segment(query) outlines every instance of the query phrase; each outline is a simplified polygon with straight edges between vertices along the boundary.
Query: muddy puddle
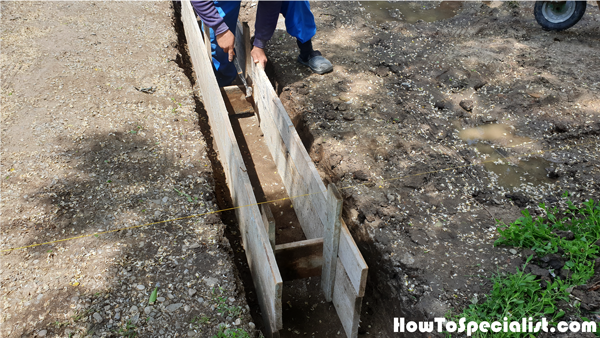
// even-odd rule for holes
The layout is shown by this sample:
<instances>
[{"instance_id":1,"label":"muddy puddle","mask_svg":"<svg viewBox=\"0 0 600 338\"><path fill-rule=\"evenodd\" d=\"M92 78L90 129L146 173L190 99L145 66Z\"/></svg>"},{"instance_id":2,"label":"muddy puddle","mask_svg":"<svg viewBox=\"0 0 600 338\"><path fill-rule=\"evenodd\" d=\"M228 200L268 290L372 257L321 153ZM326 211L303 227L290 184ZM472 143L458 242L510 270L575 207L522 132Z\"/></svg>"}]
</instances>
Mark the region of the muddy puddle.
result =
<instances>
[{"instance_id":1,"label":"muddy puddle","mask_svg":"<svg viewBox=\"0 0 600 338\"><path fill-rule=\"evenodd\" d=\"M462 6L463 1L420 2L392 1L362 1L361 4L376 22L381 23L391 20L401 20L410 23L414 23L420 20L427 22L432 22L453 17L457 14L457 10Z\"/></svg>"},{"instance_id":2,"label":"muddy puddle","mask_svg":"<svg viewBox=\"0 0 600 338\"><path fill-rule=\"evenodd\" d=\"M498 176L497 183L506 188L517 187L525 183L530 183L535 185L543 183L551 183L555 180L549 178L546 169L551 166L550 163L542 158L532 157L524 160L520 160L515 156L510 156L505 149L515 147L524 146L534 143L530 138L513 135L509 126L501 124L491 124L472 128L464 129L459 132L459 137L466 142L481 155L485 157L483 165L489 171L493 172Z\"/></svg>"}]
</instances>

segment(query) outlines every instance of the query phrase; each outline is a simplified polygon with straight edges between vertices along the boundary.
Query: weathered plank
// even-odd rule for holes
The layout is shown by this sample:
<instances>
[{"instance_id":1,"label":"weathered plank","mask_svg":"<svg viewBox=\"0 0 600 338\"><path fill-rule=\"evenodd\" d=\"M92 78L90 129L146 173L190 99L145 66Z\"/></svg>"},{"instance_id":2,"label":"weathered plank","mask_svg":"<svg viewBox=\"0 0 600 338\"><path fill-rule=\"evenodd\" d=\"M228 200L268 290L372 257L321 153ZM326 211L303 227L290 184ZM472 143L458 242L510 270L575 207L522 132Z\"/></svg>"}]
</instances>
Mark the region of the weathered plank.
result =
<instances>
[{"instance_id":1,"label":"weathered plank","mask_svg":"<svg viewBox=\"0 0 600 338\"><path fill-rule=\"evenodd\" d=\"M330 183L328 187L327 201L328 217L327 222L324 226L323 249L323 264L321 278L321 285L327 302L332 301L333 290L335 281L338 252L340 237L341 218L342 198L334 184Z\"/></svg>"},{"instance_id":2,"label":"weathered plank","mask_svg":"<svg viewBox=\"0 0 600 338\"><path fill-rule=\"evenodd\" d=\"M246 62L249 79L253 85L254 98L265 140L270 150L288 193L293 200L294 209L296 213L307 238L315 239L323 236L324 226L327 222L328 212L326 205L325 187L284 108L269 81L263 69L251 62L248 56ZM348 337L356 337L362 299L365 289L368 268L345 223L340 219L340 234L333 292L333 301ZM247 49L249 45L247 29L243 33Z\"/></svg>"},{"instance_id":3,"label":"weathered plank","mask_svg":"<svg viewBox=\"0 0 600 338\"><path fill-rule=\"evenodd\" d=\"M326 222L327 212L325 208L326 202L326 198L325 194L326 190L314 165L302 143L296 130L263 70L258 67L253 65L250 73L253 80L255 101L259 113L261 118L270 119L274 125L276 130L284 144L285 160L293 162L298 176L295 180L300 181L306 186L311 197L313 211L320 220L321 225ZM301 215L298 215L304 231L307 238L319 238L323 236L323 227L314 225L308 220L300 219ZM289 190L290 187L286 187L291 198L293 195ZM294 205L299 204L295 200ZM286 178L282 176L285 183Z\"/></svg>"},{"instance_id":4,"label":"weathered plank","mask_svg":"<svg viewBox=\"0 0 600 338\"><path fill-rule=\"evenodd\" d=\"M278 245L275 248L275 255L283 280L285 281L321 275L322 270L323 258L323 237L317 239L313 239Z\"/></svg>"},{"instance_id":5,"label":"weathered plank","mask_svg":"<svg viewBox=\"0 0 600 338\"><path fill-rule=\"evenodd\" d=\"M346 333L347 337L357 337L360 315L362 304L362 297L358 297L346 273L342 262L338 259L338 267L336 270L335 286L333 293L333 303L339 318Z\"/></svg>"},{"instance_id":6,"label":"weathered plank","mask_svg":"<svg viewBox=\"0 0 600 338\"><path fill-rule=\"evenodd\" d=\"M275 219L268 204L261 204L261 209L262 219L267 233L269 238L269 241L274 252L276 244L275 242L276 232L276 228Z\"/></svg>"},{"instance_id":7,"label":"weathered plank","mask_svg":"<svg viewBox=\"0 0 600 338\"><path fill-rule=\"evenodd\" d=\"M275 331L282 328L281 307L282 279L277 266L273 251L266 232L246 170L216 79L212 70L211 60L203 43L205 40L197 22L191 3L187 0L182 2L182 19L191 59L209 118L220 160L224 168L227 183L231 193L234 206L244 206L235 210L240 228L243 245L246 249L246 255L261 306L262 313Z\"/></svg>"},{"instance_id":8,"label":"weathered plank","mask_svg":"<svg viewBox=\"0 0 600 338\"><path fill-rule=\"evenodd\" d=\"M344 266L351 282L358 296L363 297L365 291L368 271L368 267L353 238L348 228L343 219L340 219L341 225L340 239L338 255Z\"/></svg>"},{"instance_id":9,"label":"weathered plank","mask_svg":"<svg viewBox=\"0 0 600 338\"><path fill-rule=\"evenodd\" d=\"M289 196L293 198L294 209L307 239L323 237L323 229L327 215L325 211L326 200L319 187L325 188L316 171L311 170L310 166L314 166L299 138L297 132L288 117L288 123L278 125L272 115L280 115L279 121L286 120L287 113L275 93L263 70L259 70L257 66L251 65L251 75L254 85L253 93L260 118L260 125L265 137L265 140L284 183ZM340 238L339 255L349 269L348 273L358 294L363 297L368 268L347 227L343 223ZM294 140L294 152L303 153L302 157L297 155L295 160L283 136L286 132L289 140ZM300 168L304 163L304 171Z\"/></svg>"},{"instance_id":10,"label":"weathered plank","mask_svg":"<svg viewBox=\"0 0 600 338\"><path fill-rule=\"evenodd\" d=\"M207 53L210 60L212 60L212 52L210 39L210 35L209 28L202 23L201 26L201 30L203 35L203 39L205 46L205 50ZM197 20L201 20L198 17Z\"/></svg>"}]
</instances>

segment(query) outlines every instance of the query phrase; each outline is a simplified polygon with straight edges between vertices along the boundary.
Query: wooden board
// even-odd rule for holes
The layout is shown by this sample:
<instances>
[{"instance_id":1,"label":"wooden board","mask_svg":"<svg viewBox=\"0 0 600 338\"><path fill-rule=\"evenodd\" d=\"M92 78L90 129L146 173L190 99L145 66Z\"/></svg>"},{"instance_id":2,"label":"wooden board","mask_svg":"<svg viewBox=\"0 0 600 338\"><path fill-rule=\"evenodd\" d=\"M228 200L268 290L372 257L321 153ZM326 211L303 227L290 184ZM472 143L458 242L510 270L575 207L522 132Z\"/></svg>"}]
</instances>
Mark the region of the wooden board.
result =
<instances>
[{"instance_id":1,"label":"wooden board","mask_svg":"<svg viewBox=\"0 0 600 338\"><path fill-rule=\"evenodd\" d=\"M347 337L357 337L360 318L360 314L362 305L362 297L358 297L352 285L341 260L338 259L338 263L336 271L335 287L333 293L333 303L339 318L346 333Z\"/></svg>"},{"instance_id":2,"label":"wooden board","mask_svg":"<svg viewBox=\"0 0 600 338\"><path fill-rule=\"evenodd\" d=\"M202 92L203 102L208 114L219 157L224 169L227 183L231 193L234 206L241 207L235 210L239 225L243 244L263 316L271 329L270 335L277 335L277 330L282 328L281 306L282 280L268 236L264 226L239 148L230 123L226 108L219 89L212 67L211 61L204 44L204 38L189 0L184 0L182 4L182 19L190 55L197 79L197 84Z\"/></svg>"},{"instance_id":3,"label":"wooden board","mask_svg":"<svg viewBox=\"0 0 600 338\"><path fill-rule=\"evenodd\" d=\"M274 252L275 251L276 241L275 243L276 233L276 228L275 219L271 211L270 205L265 204L261 204L261 211L263 222L265 226L265 230L266 230L269 237L269 241Z\"/></svg>"},{"instance_id":4,"label":"wooden board","mask_svg":"<svg viewBox=\"0 0 600 338\"><path fill-rule=\"evenodd\" d=\"M297 132L262 68L252 63L246 62L248 67L247 71L251 80L256 107L265 139L283 181L288 194L293 200L293 206L307 239L322 238L324 226L327 222L327 213L325 187ZM362 299L366 286L368 268L345 223L340 219L341 224L337 266L333 294L334 304L338 304L336 308L348 337L356 337ZM243 31L242 25L238 23L238 31ZM249 44L248 39L244 43Z\"/></svg>"},{"instance_id":5,"label":"wooden board","mask_svg":"<svg viewBox=\"0 0 600 338\"><path fill-rule=\"evenodd\" d=\"M323 238L319 238L278 245L275 247L275 255L283 280L285 281L321 275L323 260Z\"/></svg>"},{"instance_id":6,"label":"wooden board","mask_svg":"<svg viewBox=\"0 0 600 338\"><path fill-rule=\"evenodd\" d=\"M323 267L321 277L321 285L325 298L328 302L332 301L333 288L334 288L340 238L341 218L342 198L334 184L330 183L328 187L328 218L327 222L324 226L323 249Z\"/></svg>"}]
</instances>

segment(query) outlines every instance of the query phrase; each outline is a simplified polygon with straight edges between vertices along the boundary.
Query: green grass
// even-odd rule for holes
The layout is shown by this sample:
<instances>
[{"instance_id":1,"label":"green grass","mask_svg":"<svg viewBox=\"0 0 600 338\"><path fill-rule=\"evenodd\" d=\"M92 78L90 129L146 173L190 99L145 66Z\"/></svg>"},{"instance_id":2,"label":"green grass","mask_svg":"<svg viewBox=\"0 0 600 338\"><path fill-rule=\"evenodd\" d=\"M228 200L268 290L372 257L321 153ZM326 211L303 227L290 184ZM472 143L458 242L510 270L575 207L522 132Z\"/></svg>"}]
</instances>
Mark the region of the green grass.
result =
<instances>
[{"instance_id":1,"label":"green grass","mask_svg":"<svg viewBox=\"0 0 600 338\"><path fill-rule=\"evenodd\" d=\"M546 213L546 217L533 218L526 210L522 212L523 216L509 225L501 224L499 228L500 237L494 245L512 246L532 249L539 258L549 254L561 254L566 261L565 265L572 273L570 277L564 280L556 278L543 289L535 276L524 272L525 267L532 260L533 256L529 257L523 267L514 274L497 274L492 277L493 287L491 293L483 301L469 306L460 314L448 317L453 320L464 317L469 321L481 322L502 321L505 316L509 321L532 317L535 322L544 316L550 323L554 323L565 315L564 311L558 307L561 301L565 304L569 302L569 288L586 283L594 274L594 259L599 255L600 247L594 244L600 239L600 203L589 200L578 207L567 200L567 210L561 214L557 208L548 208L543 204L539 205ZM474 337L519 337L525 334L509 333L489 333L475 332ZM571 231L574 235L574 240L567 240L555 234L556 230Z\"/></svg>"},{"instance_id":2,"label":"green grass","mask_svg":"<svg viewBox=\"0 0 600 338\"><path fill-rule=\"evenodd\" d=\"M548 254L555 254L560 252L559 247L564 251L563 257L567 260L565 265L573 274L571 278L574 284L583 284L594 275L594 259L600 251L600 247L594 244L600 239L600 205L591 200L583 203L581 207L576 207L571 201L567 201L568 208L562 217L556 217L559 213L557 208L548 209L544 204L540 204L541 208L546 211L547 217L539 217L534 220L526 210L522 212L524 216L507 226L503 226L498 230L501 236L494 245L502 245L529 248L536 252L538 257L542 257ZM570 241L560 237L552 232L557 230L573 232L575 239Z\"/></svg>"},{"instance_id":3,"label":"green grass","mask_svg":"<svg viewBox=\"0 0 600 338\"><path fill-rule=\"evenodd\" d=\"M245 330L240 328L236 329L224 328L226 327L221 326L218 331L217 334L212 336L212 338L250 338L250 336Z\"/></svg>"},{"instance_id":4,"label":"green grass","mask_svg":"<svg viewBox=\"0 0 600 338\"><path fill-rule=\"evenodd\" d=\"M128 320L126 324L122 327L115 331L114 332L122 337L134 338L137 336L136 327L136 326L132 324L130 320Z\"/></svg>"},{"instance_id":5,"label":"green grass","mask_svg":"<svg viewBox=\"0 0 600 338\"><path fill-rule=\"evenodd\" d=\"M216 306L217 312L221 314L225 317L228 315L232 316L234 318L239 317L242 311L241 307L233 305L227 305L227 298L223 294L223 290L221 287L217 288L215 287L212 291L212 298L215 303L216 301Z\"/></svg>"}]
</instances>

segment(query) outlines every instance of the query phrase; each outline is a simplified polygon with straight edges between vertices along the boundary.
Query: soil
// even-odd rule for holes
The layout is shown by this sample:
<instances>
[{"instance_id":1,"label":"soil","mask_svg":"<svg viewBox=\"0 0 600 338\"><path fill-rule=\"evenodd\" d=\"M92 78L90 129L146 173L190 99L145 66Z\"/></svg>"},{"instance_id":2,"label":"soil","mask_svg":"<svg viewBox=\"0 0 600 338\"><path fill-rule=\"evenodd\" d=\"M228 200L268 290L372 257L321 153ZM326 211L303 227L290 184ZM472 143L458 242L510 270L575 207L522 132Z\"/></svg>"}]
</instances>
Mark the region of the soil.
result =
<instances>
[{"instance_id":1,"label":"soil","mask_svg":"<svg viewBox=\"0 0 600 338\"><path fill-rule=\"evenodd\" d=\"M494 247L497 223L514 221L523 209L542 216L538 203L562 206L561 194L567 190L575 202L599 197L600 75L600 14L594 2L578 24L565 32L544 32L534 20L531 2L463 2L460 6L437 2L364 4L357 2L311 2L318 29L313 45L335 64L333 73L317 76L296 62L297 48L281 20L268 48L270 76L325 183L335 183L344 195L344 218L370 268L358 336L402 337L393 331L393 317L422 320L458 312L490 291L489 276L499 271L512 271L525 262L519 249ZM194 214L232 206L199 94L193 90L194 80L175 3L2 2L1 100L2 104L1 250ZM116 335L131 319L141 336L211 336L222 323L256 333L262 324L232 211L214 215L2 253L0 289L2 293L1 337ZM344 335L332 305L310 297L318 292L318 278L285 283L283 337ZM218 315L212 288L222 286L228 304L242 308L239 318ZM257 2L244 2L241 19L252 23ZM239 118L237 133L254 133L252 117ZM579 296L595 305L595 278ZM163 300L148 307L148 297L156 285ZM276 182L270 182L258 199L271 198ZM210 322L194 327L192 320L206 316ZM278 241L287 242L288 229L278 232ZM256 179L270 179L265 170L257 170Z\"/></svg>"},{"instance_id":2,"label":"soil","mask_svg":"<svg viewBox=\"0 0 600 338\"><path fill-rule=\"evenodd\" d=\"M511 271L525 263L517 249L494 247L498 222L512 223L526 208L534 215L543 215L538 203L563 206L561 196L567 190L575 202L600 197L599 137L600 133L600 65L597 53L600 48L600 13L595 3L588 3L588 11L577 25L564 32L544 32L533 17L533 2L463 2L459 7L437 2L409 3L416 11L400 13L397 3L311 2L318 29L312 44L335 65L332 73L319 76L296 62L297 52L295 40L286 33L282 18L268 48L268 72L325 183L335 183L344 194L344 217L369 266L368 288L363 303L359 336L403 336L393 332L393 317L423 320L459 312L466 306L481 299L490 290L489 277L496 272ZM247 3L241 15L252 22L255 6ZM429 15L437 9L447 13Z\"/></svg>"}]
</instances>

